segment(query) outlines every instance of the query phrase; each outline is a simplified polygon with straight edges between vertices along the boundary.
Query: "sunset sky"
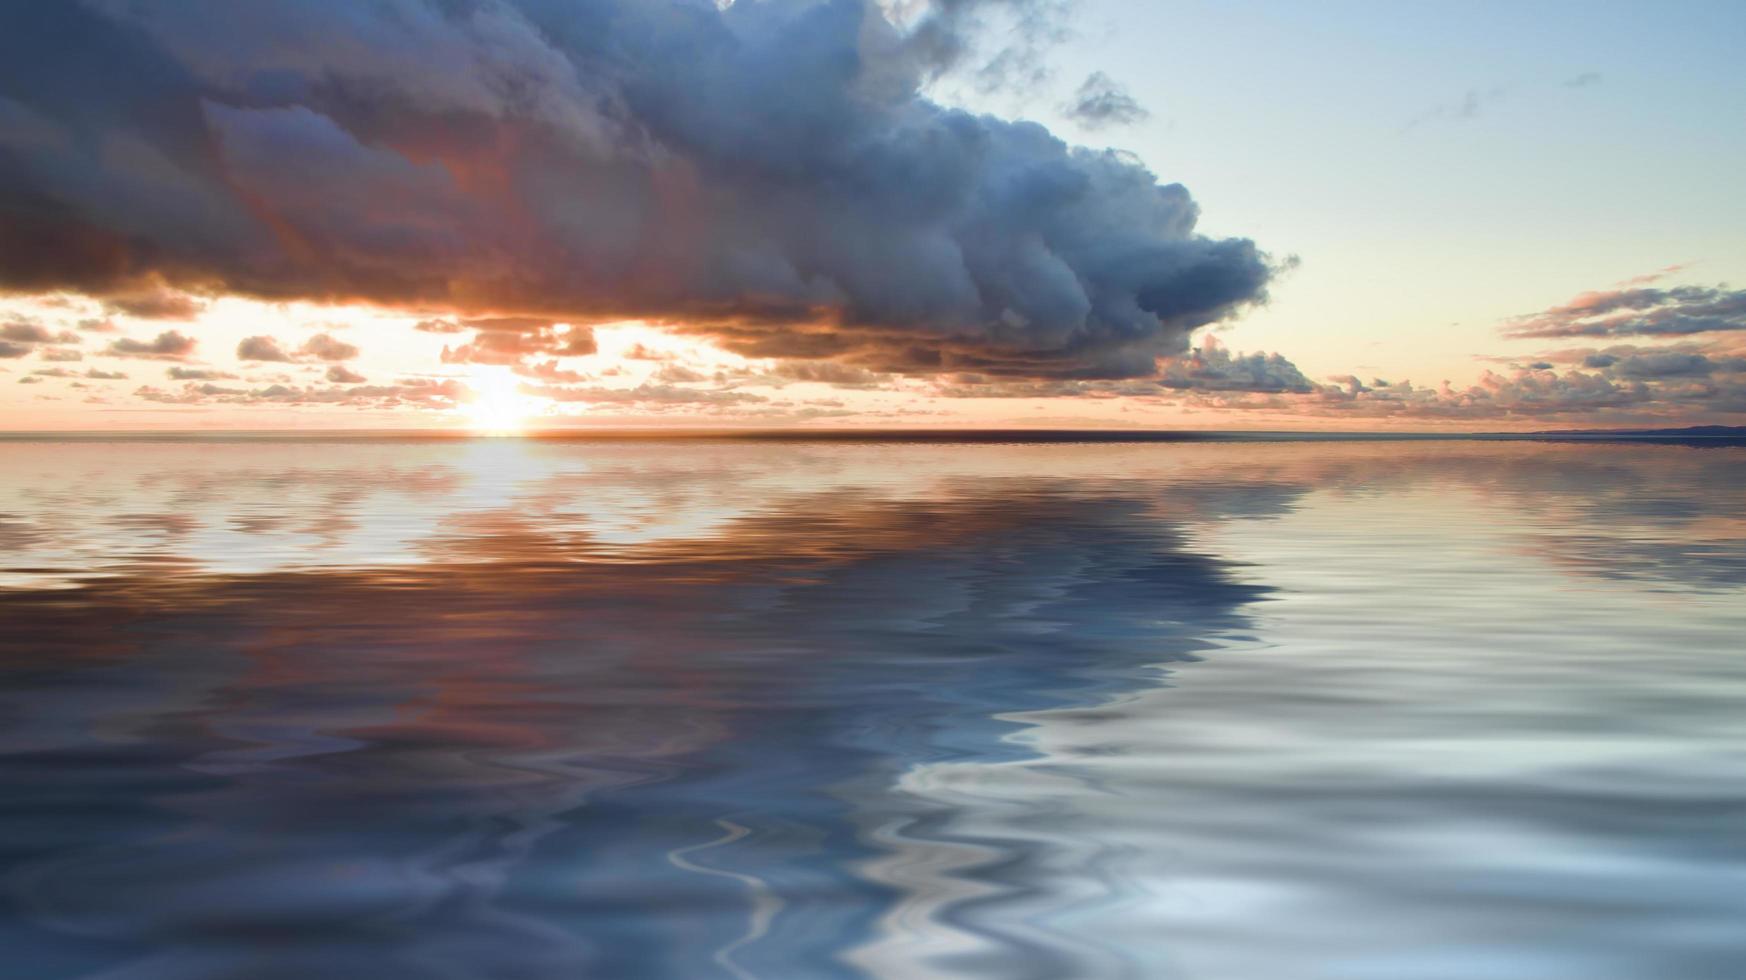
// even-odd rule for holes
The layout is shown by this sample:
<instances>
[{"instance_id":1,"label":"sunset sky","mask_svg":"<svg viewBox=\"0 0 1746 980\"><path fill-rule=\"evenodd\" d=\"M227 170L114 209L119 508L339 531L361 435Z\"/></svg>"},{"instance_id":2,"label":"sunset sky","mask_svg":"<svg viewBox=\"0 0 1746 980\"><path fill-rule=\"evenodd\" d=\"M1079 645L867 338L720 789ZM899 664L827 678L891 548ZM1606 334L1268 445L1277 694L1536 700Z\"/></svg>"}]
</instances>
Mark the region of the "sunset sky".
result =
<instances>
[{"instance_id":1,"label":"sunset sky","mask_svg":"<svg viewBox=\"0 0 1746 980\"><path fill-rule=\"evenodd\" d=\"M249 4L92 0L0 5L0 429L535 428L589 426L1140 426L1174 428L1503 429L1746 423L1746 288L1746 71L1739 65L1746 10L1740 2L1391 4L1080 0L402 0Z\"/></svg>"}]
</instances>

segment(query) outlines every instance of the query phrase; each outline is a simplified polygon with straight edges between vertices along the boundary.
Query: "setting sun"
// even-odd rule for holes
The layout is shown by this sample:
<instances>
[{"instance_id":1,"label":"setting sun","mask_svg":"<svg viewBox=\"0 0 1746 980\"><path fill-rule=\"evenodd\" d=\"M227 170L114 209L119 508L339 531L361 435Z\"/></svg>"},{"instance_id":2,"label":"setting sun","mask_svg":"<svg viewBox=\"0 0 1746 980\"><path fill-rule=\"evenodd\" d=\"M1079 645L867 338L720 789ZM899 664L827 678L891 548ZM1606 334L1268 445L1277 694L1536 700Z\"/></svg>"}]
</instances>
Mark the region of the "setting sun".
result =
<instances>
[{"instance_id":1,"label":"setting sun","mask_svg":"<svg viewBox=\"0 0 1746 980\"><path fill-rule=\"evenodd\" d=\"M475 431L505 433L522 431L529 419L542 414L548 409L549 404L522 391L520 380L507 368L491 365L472 365L467 382L473 396L461 408Z\"/></svg>"}]
</instances>

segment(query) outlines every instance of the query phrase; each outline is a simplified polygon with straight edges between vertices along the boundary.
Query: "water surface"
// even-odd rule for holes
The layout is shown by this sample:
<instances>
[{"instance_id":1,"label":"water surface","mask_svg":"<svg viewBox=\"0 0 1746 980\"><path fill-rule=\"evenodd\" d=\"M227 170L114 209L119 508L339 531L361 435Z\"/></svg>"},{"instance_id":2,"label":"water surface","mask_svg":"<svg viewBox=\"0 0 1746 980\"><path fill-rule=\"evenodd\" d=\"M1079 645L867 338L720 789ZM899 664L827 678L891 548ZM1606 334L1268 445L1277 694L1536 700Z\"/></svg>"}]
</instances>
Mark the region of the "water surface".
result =
<instances>
[{"instance_id":1,"label":"water surface","mask_svg":"<svg viewBox=\"0 0 1746 980\"><path fill-rule=\"evenodd\" d=\"M1158 977L1204 980L1725 980L1746 972L1746 448L1467 442L1052 445L720 442L0 442L0 976L25 978Z\"/></svg>"}]
</instances>

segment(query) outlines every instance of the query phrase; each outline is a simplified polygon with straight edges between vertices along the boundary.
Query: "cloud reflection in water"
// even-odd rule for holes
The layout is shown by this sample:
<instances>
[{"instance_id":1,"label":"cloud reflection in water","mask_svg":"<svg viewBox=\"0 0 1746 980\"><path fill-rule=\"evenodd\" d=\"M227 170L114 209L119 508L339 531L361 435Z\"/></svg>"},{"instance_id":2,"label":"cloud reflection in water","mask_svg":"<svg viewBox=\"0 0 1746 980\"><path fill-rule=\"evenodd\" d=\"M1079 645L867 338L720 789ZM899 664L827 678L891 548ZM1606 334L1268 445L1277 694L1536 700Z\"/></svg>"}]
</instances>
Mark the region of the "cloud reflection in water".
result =
<instances>
[{"instance_id":1,"label":"cloud reflection in water","mask_svg":"<svg viewBox=\"0 0 1746 980\"><path fill-rule=\"evenodd\" d=\"M1736 622L1741 548L1740 454L1652 448L1298 446L1042 447L485 444L2 446L20 493L5 520L4 661L4 943L20 976L190 977L269 976L1212 976L1359 976L1429 977L1456 960L1437 924L1496 925L1462 896L1491 889L1567 931L1501 945L1499 976L1531 976L1534 964L1589 962L1567 939L1594 931L1557 869L1524 858L1443 892L1419 882L1449 848L1510 853L1514 838L1479 833L1488 821L1531 821L1550 849L1636 847L1677 826L1647 884L1675 889L1629 940L1666 977L1695 976L1727 950L1705 925L1739 909L1693 861L1717 862L1740 838L1721 822L1741 796L1714 788L1722 756L1745 733L1713 710L1744 678L1712 645ZM1667 655L1626 727L1661 732L1650 788L1636 755L1582 730L1617 690L1605 661L1532 689L1491 689L1524 663L1570 672L1581 623L1535 639L1511 624L1509 660L1461 643L1532 613L1607 604L1635 614L1673 600L1704 660ZM1179 900L1194 881L1205 895L1288 887L1362 915L1368 899L1409 917L1425 956L1322 946L1282 924L1184 915ZM1545 757L1507 777L1456 778L1469 752ZM1407 716L1436 731L1440 763L1389 753ZM1321 855L1389 840L1394 871L1353 850L1344 876ZM1595 549L1684 555L1595 568ZM1652 655L1633 632L1601 617L1621 654ZM1165 668L1224 649L1173 692ZM1586 781L1593 810L1570 809L1562 787ZM1472 700L1426 701L1425 683ZM1245 929L1278 959L1241 948ZM1684 952L1657 953L1681 927Z\"/></svg>"}]
</instances>

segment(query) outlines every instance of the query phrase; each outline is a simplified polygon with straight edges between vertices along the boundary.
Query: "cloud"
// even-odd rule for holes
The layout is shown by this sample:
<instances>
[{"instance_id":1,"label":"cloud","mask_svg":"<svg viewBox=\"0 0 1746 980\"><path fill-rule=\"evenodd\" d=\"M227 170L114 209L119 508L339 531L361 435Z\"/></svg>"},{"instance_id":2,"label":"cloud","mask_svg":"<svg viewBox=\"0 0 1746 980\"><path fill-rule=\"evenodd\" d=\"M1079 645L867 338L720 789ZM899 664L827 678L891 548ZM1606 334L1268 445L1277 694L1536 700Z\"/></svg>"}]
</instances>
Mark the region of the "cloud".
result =
<instances>
[{"instance_id":1,"label":"cloud","mask_svg":"<svg viewBox=\"0 0 1746 980\"><path fill-rule=\"evenodd\" d=\"M703 389L667 384L645 384L632 388L615 388L590 386L522 385L520 390L529 395L562 403L580 403L609 404L654 409L675 406L722 405L741 405L768 402L767 398L747 392L722 389Z\"/></svg>"},{"instance_id":2,"label":"cloud","mask_svg":"<svg viewBox=\"0 0 1746 980\"><path fill-rule=\"evenodd\" d=\"M1100 129L1112 126L1123 126L1141 122L1151 114L1120 86L1100 70L1088 76L1062 111L1069 118L1088 129Z\"/></svg>"},{"instance_id":3,"label":"cloud","mask_svg":"<svg viewBox=\"0 0 1746 980\"><path fill-rule=\"evenodd\" d=\"M1320 387L1308 379L1295 364L1278 354L1263 353L1243 354L1230 352L1209 336L1199 349L1164 361L1156 378L1113 379L1015 380L973 373L956 374L935 390L949 397L992 398L1120 397L1166 399L1184 393L1271 394L1316 392Z\"/></svg>"},{"instance_id":4,"label":"cloud","mask_svg":"<svg viewBox=\"0 0 1746 980\"><path fill-rule=\"evenodd\" d=\"M138 318L186 320L192 319L204 310L204 304L193 297L186 294L160 288L155 290L105 297L104 311L111 315L120 314Z\"/></svg>"},{"instance_id":5,"label":"cloud","mask_svg":"<svg viewBox=\"0 0 1746 980\"><path fill-rule=\"evenodd\" d=\"M1568 88L1582 88L1597 85L1603 81L1604 77L1600 72L1588 71L1580 73L1565 80L1562 84Z\"/></svg>"},{"instance_id":6,"label":"cloud","mask_svg":"<svg viewBox=\"0 0 1746 980\"><path fill-rule=\"evenodd\" d=\"M244 361L265 362L288 362L292 360L291 356L283 350L276 339L269 336L259 335L245 338L238 345L235 352L237 359Z\"/></svg>"},{"instance_id":7,"label":"cloud","mask_svg":"<svg viewBox=\"0 0 1746 980\"><path fill-rule=\"evenodd\" d=\"M1522 338L1658 336L1663 337L1746 330L1746 290L1729 290L1725 285L1716 287L1684 286L1657 288L1638 286L1583 293L1567 303L1508 321L1503 331L1507 337Z\"/></svg>"},{"instance_id":8,"label":"cloud","mask_svg":"<svg viewBox=\"0 0 1746 980\"><path fill-rule=\"evenodd\" d=\"M0 325L0 340L23 344L76 344L81 342L81 338L76 334L68 331L53 332L39 324L20 321Z\"/></svg>"},{"instance_id":9,"label":"cloud","mask_svg":"<svg viewBox=\"0 0 1746 980\"><path fill-rule=\"evenodd\" d=\"M33 345L18 343L0 339L0 359L15 359L24 357L31 353L34 349Z\"/></svg>"},{"instance_id":10,"label":"cloud","mask_svg":"<svg viewBox=\"0 0 1746 980\"><path fill-rule=\"evenodd\" d=\"M534 356L586 356L596 353L597 347L592 330L584 327L559 328L558 324L535 318L515 317L463 320L462 326L475 330L474 340L457 348L443 347L442 358L443 363L468 363L513 365Z\"/></svg>"},{"instance_id":11,"label":"cloud","mask_svg":"<svg viewBox=\"0 0 1746 980\"><path fill-rule=\"evenodd\" d=\"M853 366L827 361L789 361L776 364L770 373L779 380L828 384L838 388L861 389L876 387L891 380L890 376Z\"/></svg>"},{"instance_id":12,"label":"cloud","mask_svg":"<svg viewBox=\"0 0 1746 980\"><path fill-rule=\"evenodd\" d=\"M1679 349L1615 348L1604 351L1565 351L1549 353L1547 360L1505 372L1486 371L1477 383L1460 388L1447 383L1434 387L1415 386L1410 382L1365 384L1353 375L1315 386L1307 393L1268 395L1211 390L1192 393L1199 404L1227 409L1283 411L1298 416L1367 420L1384 418L1477 423L1513 420L1573 419L1586 424L1612 419L1624 422L1687 421L1695 417L1724 417L1746 413L1746 356ZM1553 362L1578 364L1580 369L1557 370Z\"/></svg>"},{"instance_id":13,"label":"cloud","mask_svg":"<svg viewBox=\"0 0 1746 980\"><path fill-rule=\"evenodd\" d=\"M414 329L421 332L443 334L462 333L466 329L459 323L451 319L427 319L419 321L414 325Z\"/></svg>"},{"instance_id":14,"label":"cloud","mask_svg":"<svg viewBox=\"0 0 1746 980\"><path fill-rule=\"evenodd\" d=\"M1511 95L1511 87L1499 85L1486 89L1470 89L1456 102L1436 105L1411 118L1403 127L1403 131L1409 131L1425 124L1437 122L1463 122L1478 118L1486 108L1501 102Z\"/></svg>"},{"instance_id":15,"label":"cloud","mask_svg":"<svg viewBox=\"0 0 1746 980\"><path fill-rule=\"evenodd\" d=\"M228 372L206 369L190 368L179 366L171 366L166 373L167 377L173 380L200 381L227 380L235 380L237 376Z\"/></svg>"},{"instance_id":16,"label":"cloud","mask_svg":"<svg viewBox=\"0 0 1746 980\"><path fill-rule=\"evenodd\" d=\"M300 347L300 353L324 361L343 361L356 358L360 352L356 346L340 341L325 332L312 337Z\"/></svg>"},{"instance_id":17,"label":"cloud","mask_svg":"<svg viewBox=\"0 0 1746 980\"><path fill-rule=\"evenodd\" d=\"M1280 355L1257 352L1247 355L1233 354L1209 338L1208 342L1188 355L1171 360L1164 370L1160 384L1167 388L1218 391L1275 392L1308 392L1316 387L1294 364Z\"/></svg>"},{"instance_id":18,"label":"cloud","mask_svg":"<svg viewBox=\"0 0 1746 980\"><path fill-rule=\"evenodd\" d=\"M197 341L174 330L161 332L153 340L145 342L124 338L112 342L106 351L111 355L125 357L168 359L181 359L187 357L197 345Z\"/></svg>"},{"instance_id":19,"label":"cloud","mask_svg":"<svg viewBox=\"0 0 1746 980\"><path fill-rule=\"evenodd\" d=\"M1199 208L1185 187L1159 179L1130 155L1070 147L1041 126L946 108L923 94L940 73L972 66L976 23L1018 23L1046 43L1051 3L939 2L900 28L874 0L770 0L719 7L694 0L525 0L471 4L94 0L90 4L0 5L0 96L16 121L0 144L0 288L120 296L151 286L208 296L236 293L276 300L353 301L467 317L494 314L587 324L634 317L716 337L732 350L785 358L838 360L874 371L925 374L975 371L1014 378L1122 378L1148 375L1157 358L1186 352L1191 332L1263 301L1275 266L1250 240L1198 235Z\"/></svg>"},{"instance_id":20,"label":"cloud","mask_svg":"<svg viewBox=\"0 0 1746 980\"><path fill-rule=\"evenodd\" d=\"M362 375L352 371L340 364L333 364L325 373L326 380L333 383L354 384L364 383L367 379Z\"/></svg>"},{"instance_id":21,"label":"cloud","mask_svg":"<svg viewBox=\"0 0 1746 980\"><path fill-rule=\"evenodd\" d=\"M452 379L407 379L393 385L358 385L343 387L321 387L278 384L255 388L227 387L209 382L184 384L180 389L165 389L147 385L134 390L135 396L148 401L167 404L304 405L339 405L382 408L400 407L452 408L464 402L471 395L465 385Z\"/></svg>"}]
</instances>

